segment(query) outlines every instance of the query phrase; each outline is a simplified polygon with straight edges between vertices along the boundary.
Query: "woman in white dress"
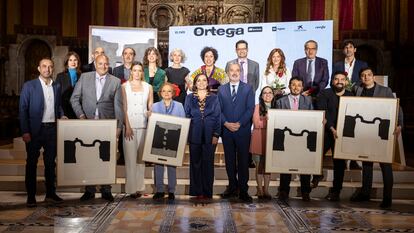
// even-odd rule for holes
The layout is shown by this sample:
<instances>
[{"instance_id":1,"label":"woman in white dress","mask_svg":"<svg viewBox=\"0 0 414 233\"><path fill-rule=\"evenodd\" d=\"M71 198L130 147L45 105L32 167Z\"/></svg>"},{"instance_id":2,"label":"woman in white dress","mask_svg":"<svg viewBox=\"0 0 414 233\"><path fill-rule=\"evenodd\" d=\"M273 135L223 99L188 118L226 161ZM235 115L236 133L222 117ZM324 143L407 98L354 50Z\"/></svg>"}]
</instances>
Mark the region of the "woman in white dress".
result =
<instances>
[{"instance_id":1,"label":"woman in white dress","mask_svg":"<svg viewBox=\"0 0 414 233\"><path fill-rule=\"evenodd\" d=\"M268 55L266 68L264 74L262 78L262 85L261 90L266 86L270 86L274 91L275 96L279 97L291 93L288 87L289 81L291 78L291 72L286 65L285 60L285 56L283 52L280 48L274 48Z\"/></svg>"},{"instance_id":2,"label":"woman in white dress","mask_svg":"<svg viewBox=\"0 0 414 233\"><path fill-rule=\"evenodd\" d=\"M133 63L129 80L122 85L124 116L125 129L124 130L124 145L125 165L126 179L125 192L128 193L131 198L137 198L141 197L142 193L145 189L144 178L145 164L142 160L144 141L147 124L147 118L151 110L153 102L153 87L144 81L144 69L142 63Z\"/></svg>"}]
</instances>

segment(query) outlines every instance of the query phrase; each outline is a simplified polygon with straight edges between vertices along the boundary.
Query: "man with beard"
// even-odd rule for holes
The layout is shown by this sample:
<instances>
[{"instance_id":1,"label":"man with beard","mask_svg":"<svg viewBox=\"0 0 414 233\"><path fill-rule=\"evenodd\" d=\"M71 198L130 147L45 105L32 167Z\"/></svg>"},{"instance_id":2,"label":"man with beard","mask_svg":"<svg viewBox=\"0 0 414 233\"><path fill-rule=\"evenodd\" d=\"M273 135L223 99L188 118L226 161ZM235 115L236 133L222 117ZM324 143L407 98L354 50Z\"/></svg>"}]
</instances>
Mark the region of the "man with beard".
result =
<instances>
[{"instance_id":1,"label":"man with beard","mask_svg":"<svg viewBox=\"0 0 414 233\"><path fill-rule=\"evenodd\" d=\"M324 110L326 119L324 139L324 155L330 149L333 154L334 150L335 140L337 137L337 133L336 128L339 103L340 96L353 96L352 92L345 89L347 79L346 73L338 71L339 72L334 73L333 78L331 82L331 88L325 89L321 91L317 97L316 104L316 108L319 110ZM334 172L333 187L329 191L329 193L326 198L331 201L339 201L343 182L344 175L344 171L346 166L346 161L339 159L333 159L334 168ZM323 176L315 177L314 175L314 180Z\"/></svg>"}]
</instances>

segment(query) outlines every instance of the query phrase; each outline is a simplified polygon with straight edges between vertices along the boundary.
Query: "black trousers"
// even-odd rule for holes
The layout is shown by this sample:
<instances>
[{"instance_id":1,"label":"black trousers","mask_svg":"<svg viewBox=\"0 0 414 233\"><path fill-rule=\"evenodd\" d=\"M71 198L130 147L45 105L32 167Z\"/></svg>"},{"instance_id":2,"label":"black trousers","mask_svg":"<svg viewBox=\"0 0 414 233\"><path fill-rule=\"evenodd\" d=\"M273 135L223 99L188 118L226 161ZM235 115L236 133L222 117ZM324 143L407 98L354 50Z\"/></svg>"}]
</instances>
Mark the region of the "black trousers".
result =
<instances>
[{"instance_id":1,"label":"black trousers","mask_svg":"<svg viewBox=\"0 0 414 233\"><path fill-rule=\"evenodd\" d=\"M26 163L25 184L28 197L33 197L36 195L37 173L37 167L38 159L40 155L40 150L43 146L44 151L43 154L44 168L44 172L46 188L47 195L54 194L56 190L55 181L56 175L55 170L56 164L55 162L57 150L57 131L56 124L52 123L42 124L39 134L35 137L32 136L31 141L26 144L26 148L27 156Z\"/></svg>"},{"instance_id":2,"label":"black trousers","mask_svg":"<svg viewBox=\"0 0 414 233\"><path fill-rule=\"evenodd\" d=\"M288 193L289 195L290 189L290 184L292 175L290 174L280 174L280 182L279 191L283 191ZM304 193L310 193L311 191L310 183L311 177L311 175L300 175L301 191L302 195Z\"/></svg>"},{"instance_id":3,"label":"black trousers","mask_svg":"<svg viewBox=\"0 0 414 233\"><path fill-rule=\"evenodd\" d=\"M334 171L333 182L333 186L331 190L332 192L336 192L338 193L342 190L344 177L344 173L346 166L346 160L339 159L335 159L333 158ZM334 155L335 141L331 131L329 130L330 131L325 131L324 150L324 156L330 148L331 152L332 150L332 155Z\"/></svg>"},{"instance_id":4,"label":"black trousers","mask_svg":"<svg viewBox=\"0 0 414 233\"><path fill-rule=\"evenodd\" d=\"M393 177L392 165L387 163L380 163L382 174L384 187L383 188L383 199L392 199ZM373 178L373 162L363 162L362 181L362 185L361 192L366 195L370 195L371 193Z\"/></svg>"},{"instance_id":5,"label":"black trousers","mask_svg":"<svg viewBox=\"0 0 414 233\"><path fill-rule=\"evenodd\" d=\"M214 153L213 148L216 148L211 144L189 144L190 154L190 189L189 194L192 196L196 196L203 195L208 197L212 197L213 193L214 171Z\"/></svg>"}]
</instances>

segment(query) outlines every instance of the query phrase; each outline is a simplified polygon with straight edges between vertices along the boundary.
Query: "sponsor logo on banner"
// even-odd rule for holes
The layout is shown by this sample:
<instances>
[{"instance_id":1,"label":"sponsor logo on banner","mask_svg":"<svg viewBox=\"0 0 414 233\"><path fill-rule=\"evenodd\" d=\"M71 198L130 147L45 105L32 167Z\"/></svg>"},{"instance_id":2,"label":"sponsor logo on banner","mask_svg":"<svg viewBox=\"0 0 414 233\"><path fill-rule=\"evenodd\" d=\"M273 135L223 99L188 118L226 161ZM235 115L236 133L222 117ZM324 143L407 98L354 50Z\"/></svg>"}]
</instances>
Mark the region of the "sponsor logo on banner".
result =
<instances>
[{"instance_id":1,"label":"sponsor logo on banner","mask_svg":"<svg viewBox=\"0 0 414 233\"><path fill-rule=\"evenodd\" d=\"M305 30L303 25L297 25L297 28L293 31L297 32L301 31L300 32L306 31L306 28Z\"/></svg>"},{"instance_id":2,"label":"sponsor logo on banner","mask_svg":"<svg viewBox=\"0 0 414 233\"><path fill-rule=\"evenodd\" d=\"M272 31L282 31L286 29L284 27L280 27L274 26L273 28L272 26Z\"/></svg>"},{"instance_id":3,"label":"sponsor logo on banner","mask_svg":"<svg viewBox=\"0 0 414 233\"><path fill-rule=\"evenodd\" d=\"M244 29L242 28L226 28L228 29L221 28L217 28L213 26L210 28L196 27L193 32L195 36L219 36L234 37L234 35L243 35L244 33Z\"/></svg>"},{"instance_id":4,"label":"sponsor logo on banner","mask_svg":"<svg viewBox=\"0 0 414 233\"><path fill-rule=\"evenodd\" d=\"M173 33L178 34L184 34L187 32L183 30L179 31L176 31Z\"/></svg>"},{"instance_id":5,"label":"sponsor logo on banner","mask_svg":"<svg viewBox=\"0 0 414 233\"><path fill-rule=\"evenodd\" d=\"M315 29L319 29L323 30L326 29L326 26L322 25L320 26L315 26Z\"/></svg>"},{"instance_id":6,"label":"sponsor logo on banner","mask_svg":"<svg viewBox=\"0 0 414 233\"><path fill-rule=\"evenodd\" d=\"M262 32L263 30L264 29L260 26L256 26L254 27L248 27L248 32Z\"/></svg>"}]
</instances>

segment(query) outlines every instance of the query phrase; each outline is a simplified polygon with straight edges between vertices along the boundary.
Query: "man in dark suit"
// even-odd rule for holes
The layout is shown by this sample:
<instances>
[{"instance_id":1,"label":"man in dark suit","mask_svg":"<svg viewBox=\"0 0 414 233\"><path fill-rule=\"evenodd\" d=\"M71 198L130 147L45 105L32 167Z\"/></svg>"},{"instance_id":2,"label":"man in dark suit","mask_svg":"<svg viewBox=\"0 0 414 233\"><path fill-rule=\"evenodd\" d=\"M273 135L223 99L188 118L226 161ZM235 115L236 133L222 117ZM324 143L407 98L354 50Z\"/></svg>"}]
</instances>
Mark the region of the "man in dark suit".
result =
<instances>
[{"instance_id":1,"label":"man in dark suit","mask_svg":"<svg viewBox=\"0 0 414 233\"><path fill-rule=\"evenodd\" d=\"M228 73L229 65L232 63L237 62L239 63L241 68L240 81L251 85L255 93L259 85L260 80L259 69L259 65L257 62L247 58L248 54L248 45L247 41L243 40L240 40L236 42L236 49L237 59L232 60L228 62L227 62L225 70L227 74Z\"/></svg>"},{"instance_id":2,"label":"man in dark suit","mask_svg":"<svg viewBox=\"0 0 414 233\"><path fill-rule=\"evenodd\" d=\"M301 94L306 96L310 95L315 96L328 85L329 77L328 63L326 59L322 58L316 56L318 47L317 41L310 40L305 43L304 47L306 56L307 57L296 60L294 63L292 71L292 77L300 77L304 82L304 92Z\"/></svg>"},{"instance_id":3,"label":"man in dark suit","mask_svg":"<svg viewBox=\"0 0 414 233\"><path fill-rule=\"evenodd\" d=\"M127 47L123 49L122 55L123 61L123 65L114 68L113 71L113 75L121 80L121 84L125 82L129 79L131 71L132 64L135 58L136 53L134 49L130 47ZM117 163L123 165L121 164L125 164L124 155L123 144L122 133L118 139L118 145L119 157Z\"/></svg>"},{"instance_id":4,"label":"man in dark suit","mask_svg":"<svg viewBox=\"0 0 414 233\"><path fill-rule=\"evenodd\" d=\"M105 55L105 52L103 48L101 47L97 47L91 55L92 59L92 62L88 64L82 66L82 73L94 71L96 71L95 66L95 60L98 56L103 55ZM110 66L108 69L108 73L112 74L112 69Z\"/></svg>"},{"instance_id":5,"label":"man in dark suit","mask_svg":"<svg viewBox=\"0 0 414 233\"><path fill-rule=\"evenodd\" d=\"M121 133L123 122L123 116L121 86L120 80L114 76L108 74L109 61L108 57L104 55L96 56L96 72L83 73L76 85L71 98L72 107L76 115L80 119L118 119L117 130L117 139ZM109 201L113 201L114 199L111 193L111 185L101 185L102 198ZM86 190L81 199L83 201L95 198L96 186L86 186Z\"/></svg>"},{"instance_id":6,"label":"man in dark suit","mask_svg":"<svg viewBox=\"0 0 414 233\"><path fill-rule=\"evenodd\" d=\"M301 94L303 90L303 80L299 77L294 76L290 79L289 84L290 94L284 96L277 100L276 104L276 108L279 109L305 110L313 110L312 100L309 96L305 96ZM283 201L289 198L290 184L291 178L291 174L280 174L280 183L279 190L278 199ZM301 193L303 201L310 201L310 197L309 195L311 191L310 182L310 175L300 175L301 189Z\"/></svg>"},{"instance_id":7,"label":"man in dark suit","mask_svg":"<svg viewBox=\"0 0 414 233\"><path fill-rule=\"evenodd\" d=\"M221 122L223 126L222 136L225 158L226 169L229 181L229 185L222 195L223 198L229 198L237 195L239 189L239 199L244 202L251 202L252 200L248 193L249 167L249 151L251 132L252 117L254 109L254 93L251 86L245 83L240 81L240 67L239 63L235 62L228 65L228 74L230 82L219 87L218 94L221 110Z\"/></svg>"},{"instance_id":8,"label":"man in dark suit","mask_svg":"<svg viewBox=\"0 0 414 233\"><path fill-rule=\"evenodd\" d=\"M353 41L351 40L346 40L343 44L343 52L345 56L345 59L337 62L334 64L332 73L341 72L345 72L354 86L358 86L362 83L359 77L359 73L361 69L368 67L367 63L363 61L355 59L355 54L357 50ZM332 80L334 78L333 74L332 76Z\"/></svg>"},{"instance_id":9,"label":"man in dark suit","mask_svg":"<svg viewBox=\"0 0 414 233\"><path fill-rule=\"evenodd\" d=\"M345 89L347 82L346 74L343 72L337 71L333 76L331 83L331 88L325 89L321 91L317 97L316 102L316 109L325 111L325 116L326 122L325 126L324 143L324 154L326 154L330 149L333 154L334 150L335 140L337 137L336 127L337 123L337 118L339 105L339 101L341 96L353 96L352 92ZM329 190L329 194L325 198L331 201L339 201L343 182L345 166L346 166L345 160L337 159L333 159L334 169L333 187ZM315 179L315 175L313 180L321 180L319 179Z\"/></svg>"},{"instance_id":10,"label":"man in dark suit","mask_svg":"<svg viewBox=\"0 0 414 233\"><path fill-rule=\"evenodd\" d=\"M240 80L243 82L251 85L254 93L255 93L259 85L260 80L259 69L259 65L257 62L247 58L248 54L248 45L247 41L243 40L236 41L236 49L237 59L227 62L225 70L228 74L228 66L232 63L236 62L240 64L241 69L240 74ZM252 159L251 153L249 153L249 168L255 168L255 165Z\"/></svg>"},{"instance_id":11,"label":"man in dark suit","mask_svg":"<svg viewBox=\"0 0 414 233\"><path fill-rule=\"evenodd\" d=\"M60 203L63 201L60 197L56 195L55 178L55 161L57 150L57 133L56 120L63 116L60 99L61 89L59 85L53 81L52 76L54 65L53 61L48 58L44 58L39 63L38 70L40 74L38 79L31 80L25 83L21 92L19 110L20 123L23 141L26 143L26 150L27 154L25 180L26 190L28 195L26 205L29 207L34 207L37 205L35 196L36 194L36 175L38 159L40 155L40 150L43 146L43 158L45 169L45 173L46 193L45 202Z\"/></svg>"},{"instance_id":12,"label":"man in dark suit","mask_svg":"<svg viewBox=\"0 0 414 233\"><path fill-rule=\"evenodd\" d=\"M360 71L361 86L357 87L355 91L355 96L368 97L376 97L395 98L392 91L389 87L385 87L380 85L375 82L375 77L371 68L367 67ZM362 185L361 190L356 191L351 198L351 201L358 202L365 201L369 201L372 187L373 171L373 162L367 162L363 161L362 181ZM387 208L391 207L392 203L392 197L393 177L392 164L384 163L380 163L382 174L384 187L383 188L383 199L380 205L381 208ZM400 133L403 125L403 115L402 110L400 107L398 117L398 124L394 132L394 134L397 138Z\"/></svg>"}]
</instances>

